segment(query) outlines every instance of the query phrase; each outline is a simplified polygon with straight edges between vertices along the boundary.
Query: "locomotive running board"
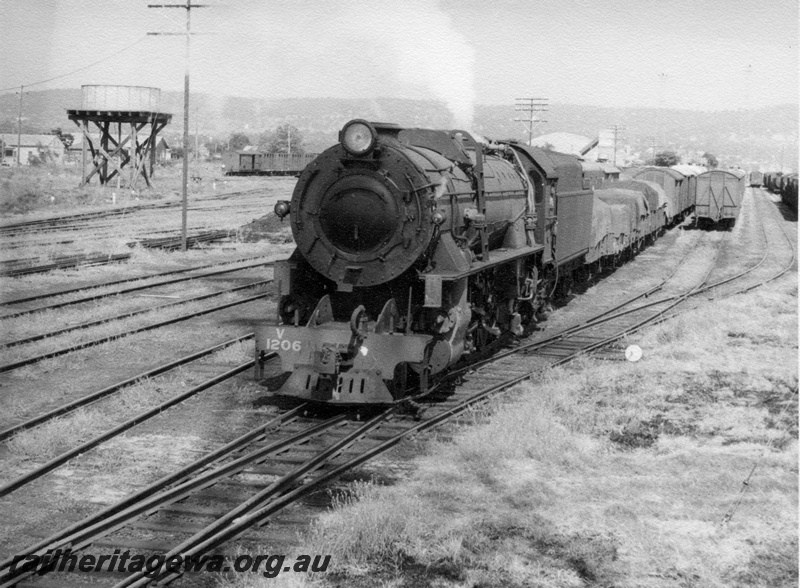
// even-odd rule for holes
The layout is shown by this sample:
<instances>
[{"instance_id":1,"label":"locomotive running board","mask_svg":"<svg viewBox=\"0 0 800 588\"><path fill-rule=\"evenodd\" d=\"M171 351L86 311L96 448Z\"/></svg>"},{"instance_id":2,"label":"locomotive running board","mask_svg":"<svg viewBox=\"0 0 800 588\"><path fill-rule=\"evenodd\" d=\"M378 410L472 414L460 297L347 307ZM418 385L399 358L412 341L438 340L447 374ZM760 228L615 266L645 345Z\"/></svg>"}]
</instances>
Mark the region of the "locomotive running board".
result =
<instances>
[{"instance_id":1,"label":"locomotive running board","mask_svg":"<svg viewBox=\"0 0 800 588\"><path fill-rule=\"evenodd\" d=\"M513 249L496 249L491 251L491 261L474 261L469 265L457 252L454 256L448 247L437 247L437 262L435 271L420 274L420 278L424 279L433 278L444 281L454 281L477 274L488 269L539 253L544 250L544 245L536 245ZM453 262L447 263L451 260L444 260L445 264L440 262L440 257L450 257Z\"/></svg>"}]
</instances>

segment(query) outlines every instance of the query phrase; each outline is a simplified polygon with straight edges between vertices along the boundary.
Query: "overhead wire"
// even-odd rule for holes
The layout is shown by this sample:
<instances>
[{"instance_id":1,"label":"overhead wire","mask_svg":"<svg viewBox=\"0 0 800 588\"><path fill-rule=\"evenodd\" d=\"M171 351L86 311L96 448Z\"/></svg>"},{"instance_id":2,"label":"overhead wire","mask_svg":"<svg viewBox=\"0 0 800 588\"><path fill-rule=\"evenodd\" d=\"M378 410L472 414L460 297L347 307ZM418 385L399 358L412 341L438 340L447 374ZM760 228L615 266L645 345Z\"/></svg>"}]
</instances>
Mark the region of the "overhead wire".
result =
<instances>
[{"instance_id":1,"label":"overhead wire","mask_svg":"<svg viewBox=\"0 0 800 588\"><path fill-rule=\"evenodd\" d=\"M105 57L99 60L77 69L48 79L30 83L28 84L19 84L9 87L0 89L0 92L4 92L18 89L21 87L27 88L43 84L62 78L66 77L85 70L104 62L137 45L147 38L146 34L136 41Z\"/></svg>"}]
</instances>

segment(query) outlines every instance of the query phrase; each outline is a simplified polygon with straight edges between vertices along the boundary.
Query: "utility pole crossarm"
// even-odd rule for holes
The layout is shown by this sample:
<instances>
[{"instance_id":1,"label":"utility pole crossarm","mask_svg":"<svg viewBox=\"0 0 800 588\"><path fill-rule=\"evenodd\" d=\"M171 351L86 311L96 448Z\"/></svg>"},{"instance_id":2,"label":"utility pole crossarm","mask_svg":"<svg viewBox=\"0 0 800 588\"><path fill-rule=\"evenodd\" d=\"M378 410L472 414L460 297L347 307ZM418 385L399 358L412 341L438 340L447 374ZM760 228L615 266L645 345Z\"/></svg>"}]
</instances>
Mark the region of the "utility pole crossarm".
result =
<instances>
[{"instance_id":1,"label":"utility pole crossarm","mask_svg":"<svg viewBox=\"0 0 800 588\"><path fill-rule=\"evenodd\" d=\"M613 133L613 165L616 166L616 160L618 140L622 132L626 127L622 125L617 125L615 124L610 127Z\"/></svg>"},{"instance_id":2,"label":"utility pole crossarm","mask_svg":"<svg viewBox=\"0 0 800 588\"><path fill-rule=\"evenodd\" d=\"M540 112L546 112L548 109L548 98L516 98L515 111L519 112L523 112L529 115L525 118L515 118L514 121L526 123L526 128L528 131L529 137L528 144L531 144L534 127L538 123L548 122L537 117L536 114Z\"/></svg>"}]
</instances>

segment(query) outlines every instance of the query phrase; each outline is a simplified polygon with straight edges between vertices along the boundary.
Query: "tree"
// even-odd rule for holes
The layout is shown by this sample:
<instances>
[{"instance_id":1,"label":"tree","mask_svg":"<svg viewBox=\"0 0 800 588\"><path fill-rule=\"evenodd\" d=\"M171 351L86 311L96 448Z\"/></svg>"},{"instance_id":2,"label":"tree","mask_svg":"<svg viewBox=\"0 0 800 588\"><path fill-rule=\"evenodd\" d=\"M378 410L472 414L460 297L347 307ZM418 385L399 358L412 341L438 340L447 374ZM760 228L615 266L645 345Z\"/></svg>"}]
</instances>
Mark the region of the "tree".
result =
<instances>
[{"instance_id":1,"label":"tree","mask_svg":"<svg viewBox=\"0 0 800 588\"><path fill-rule=\"evenodd\" d=\"M262 140L267 152L272 153L279 153L296 154L301 155L305 153L305 148L303 144L303 137L297 128L289 124L278 126L270 135L266 133L262 135Z\"/></svg>"},{"instance_id":2,"label":"tree","mask_svg":"<svg viewBox=\"0 0 800 588\"><path fill-rule=\"evenodd\" d=\"M56 128L51 130L51 133L58 136L58 137L66 149L69 149L74 142L74 136L70 133L63 133L61 128Z\"/></svg>"},{"instance_id":3,"label":"tree","mask_svg":"<svg viewBox=\"0 0 800 588\"><path fill-rule=\"evenodd\" d=\"M680 163L680 159L674 151L663 151L656 154L655 159L655 165L659 166L668 167Z\"/></svg>"},{"instance_id":4,"label":"tree","mask_svg":"<svg viewBox=\"0 0 800 588\"><path fill-rule=\"evenodd\" d=\"M229 144L229 148L233 150L240 150L249 145L251 145L250 139L242 133L233 133L230 137L228 142Z\"/></svg>"},{"instance_id":5,"label":"tree","mask_svg":"<svg viewBox=\"0 0 800 588\"><path fill-rule=\"evenodd\" d=\"M702 157L706 160L706 166L713 169L718 167L719 163L718 159L712 154L708 152L705 152Z\"/></svg>"}]
</instances>

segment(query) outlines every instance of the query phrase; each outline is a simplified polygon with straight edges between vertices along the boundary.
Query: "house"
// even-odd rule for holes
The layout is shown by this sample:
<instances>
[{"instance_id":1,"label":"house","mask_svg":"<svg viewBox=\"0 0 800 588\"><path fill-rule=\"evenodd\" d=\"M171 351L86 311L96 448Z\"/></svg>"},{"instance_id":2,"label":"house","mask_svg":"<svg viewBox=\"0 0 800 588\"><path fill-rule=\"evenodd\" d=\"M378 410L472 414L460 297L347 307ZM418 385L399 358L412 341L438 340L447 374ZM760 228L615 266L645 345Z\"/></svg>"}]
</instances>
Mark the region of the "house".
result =
<instances>
[{"instance_id":1,"label":"house","mask_svg":"<svg viewBox=\"0 0 800 588\"><path fill-rule=\"evenodd\" d=\"M42 163L62 163L64 159L64 146L57 135L47 134L31 134L1 133L0 138L2 145L2 166L16 165L19 151L19 164L24 165L30 165Z\"/></svg>"},{"instance_id":2,"label":"house","mask_svg":"<svg viewBox=\"0 0 800 588\"><path fill-rule=\"evenodd\" d=\"M160 137L156 144L156 161L169 161L171 158L172 151L170 147L164 138L165 137Z\"/></svg>"}]
</instances>

